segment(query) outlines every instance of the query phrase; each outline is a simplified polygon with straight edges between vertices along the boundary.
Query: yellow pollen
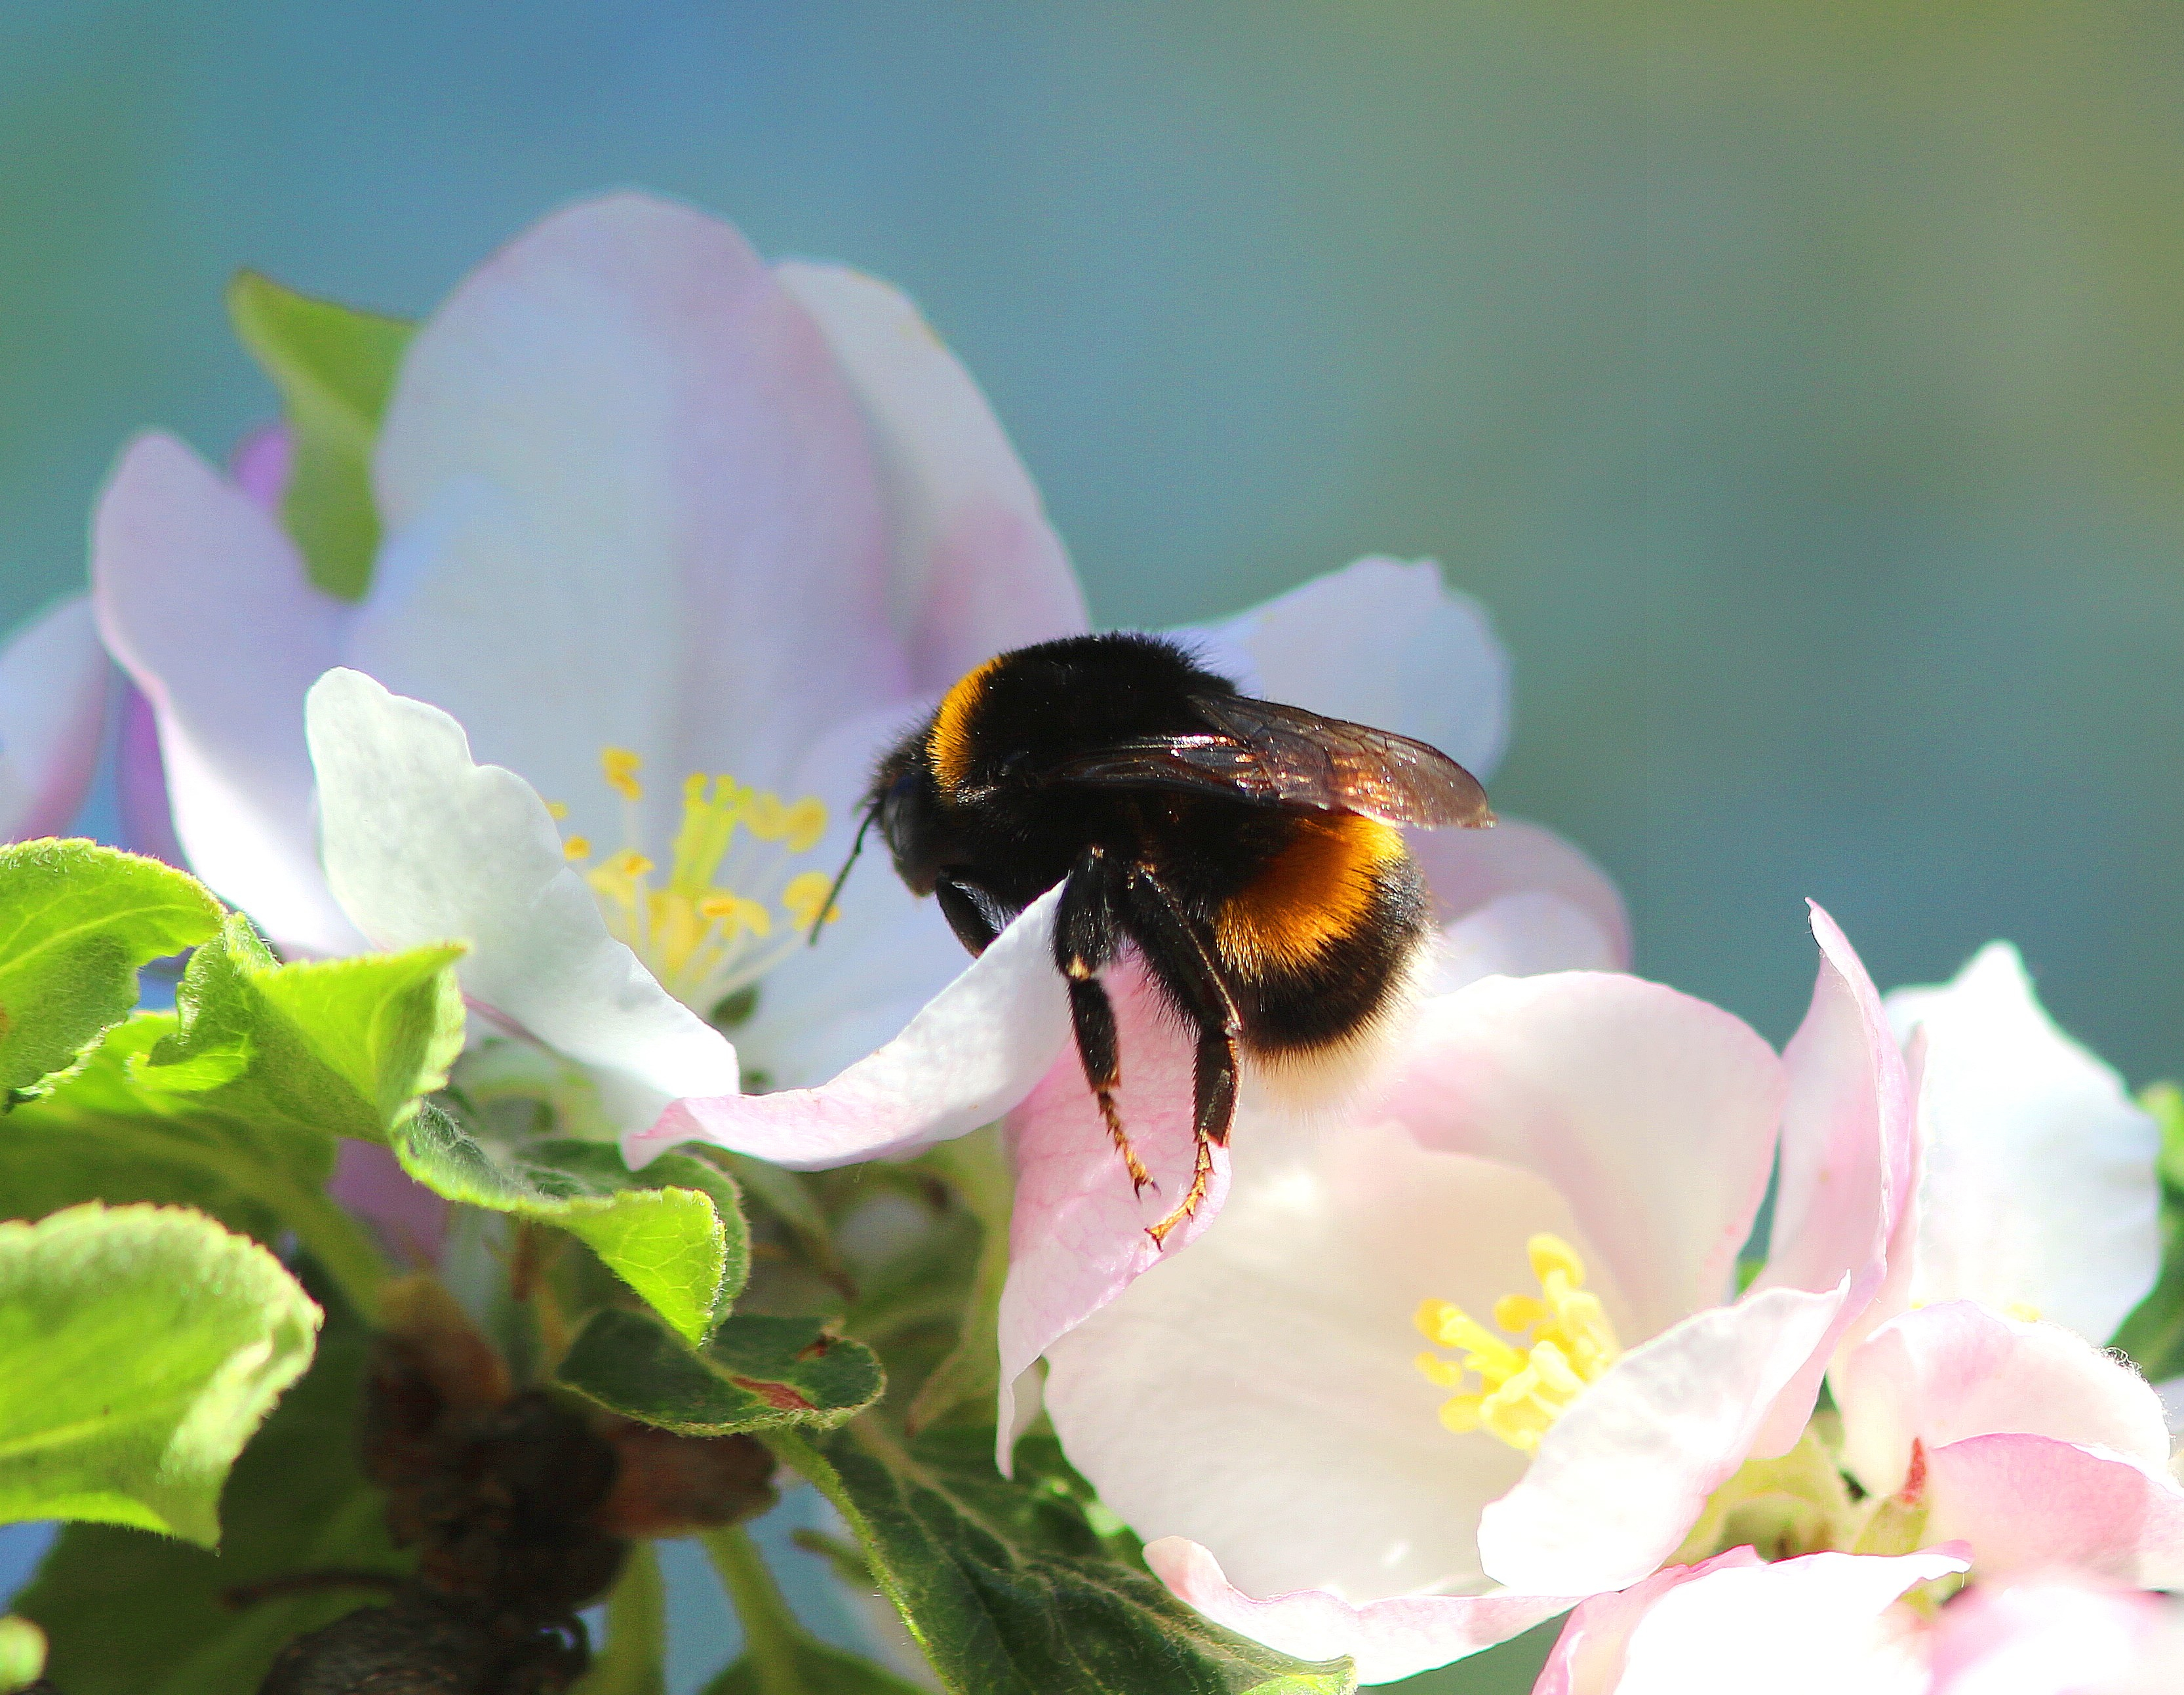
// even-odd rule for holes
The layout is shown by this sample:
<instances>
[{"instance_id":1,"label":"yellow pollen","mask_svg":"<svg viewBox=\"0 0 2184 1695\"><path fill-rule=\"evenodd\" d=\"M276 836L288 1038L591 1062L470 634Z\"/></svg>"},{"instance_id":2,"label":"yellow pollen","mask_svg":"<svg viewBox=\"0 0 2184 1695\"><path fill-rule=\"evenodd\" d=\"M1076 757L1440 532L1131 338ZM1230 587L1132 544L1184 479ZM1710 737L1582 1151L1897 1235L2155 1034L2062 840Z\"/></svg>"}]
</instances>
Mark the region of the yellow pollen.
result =
<instances>
[{"instance_id":1,"label":"yellow pollen","mask_svg":"<svg viewBox=\"0 0 2184 1695\"><path fill-rule=\"evenodd\" d=\"M2003 1308L2006 1316L2012 1319L2026 1323L2036 1323L2042 1320L2042 1310L2037 1306L2024 1302L2009 1302Z\"/></svg>"},{"instance_id":2,"label":"yellow pollen","mask_svg":"<svg viewBox=\"0 0 2184 1695\"><path fill-rule=\"evenodd\" d=\"M634 802L642 800L642 788L636 776L642 765L641 756L632 750L609 746L602 751L602 765L605 783L626 800Z\"/></svg>"},{"instance_id":3,"label":"yellow pollen","mask_svg":"<svg viewBox=\"0 0 2184 1695\"><path fill-rule=\"evenodd\" d=\"M565 802L549 800L544 803L549 817L557 821L564 820L567 817L569 809Z\"/></svg>"},{"instance_id":4,"label":"yellow pollen","mask_svg":"<svg viewBox=\"0 0 2184 1695\"><path fill-rule=\"evenodd\" d=\"M1421 1352L1414 1363L1423 1376L1440 1388L1460 1388L1473 1373L1480 1380L1477 1391L1454 1395L1440 1409L1440 1423L1454 1434L1481 1430L1526 1452L1535 1449L1545 1433L1585 1389L1619 1358L1620 1346L1597 1296L1584 1288L1585 1268L1574 1249L1557 1236L1542 1232L1527 1241L1528 1258L1541 1293L1504 1296L1492 1308L1495 1325L1520 1339L1514 1342L1496 1335L1451 1302L1429 1298L1422 1302L1415 1316L1416 1327L1436 1347L1461 1351L1459 1362Z\"/></svg>"},{"instance_id":5,"label":"yellow pollen","mask_svg":"<svg viewBox=\"0 0 2184 1695\"><path fill-rule=\"evenodd\" d=\"M582 873L596 894L610 932L634 951L668 990L703 1014L753 984L808 934L832 882L825 873L786 863L816 846L827 828L828 808L814 795L786 801L778 795L740 783L732 775L693 772L680 783L682 805L669 856L659 865L641 850L642 757L631 749L608 747L599 756L605 783L621 799L626 845ZM590 838L572 834L563 845L569 861L588 860L594 850Z\"/></svg>"}]
</instances>

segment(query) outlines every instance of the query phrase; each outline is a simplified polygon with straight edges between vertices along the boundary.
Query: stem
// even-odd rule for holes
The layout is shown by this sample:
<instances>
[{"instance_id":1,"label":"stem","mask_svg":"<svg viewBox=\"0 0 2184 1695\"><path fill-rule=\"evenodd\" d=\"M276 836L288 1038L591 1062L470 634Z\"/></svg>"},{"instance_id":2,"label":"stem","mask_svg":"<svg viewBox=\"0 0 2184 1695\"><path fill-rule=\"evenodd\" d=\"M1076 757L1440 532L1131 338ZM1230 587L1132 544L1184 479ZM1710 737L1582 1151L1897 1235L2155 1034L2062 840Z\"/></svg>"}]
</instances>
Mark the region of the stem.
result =
<instances>
[{"instance_id":1,"label":"stem","mask_svg":"<svg viewBox=\"0 0 2184 1695\"><path fill-rule=\"evenodd\" d=\"M577 1690L577 1695L664 1695L666 1620L665 1588L653 1543L641 1540L632 1546L621 1575L606 1599L606 1640Z\"/></svg>"},{"instance_id":2,"label":"stem","mask_svg":"<svg viewBox=\"0 0 2184 1695\"><path fill-rule=\"evenodd\" d=\"M800 1695L803 1688L798 1648L810 1638L789 1608L755 1542L741 1526L729 1526L703 1532L700 1538L742 1623L746 1640L746 1653L756 1674L760 1695Z\"/></svg>"}]
</instances>

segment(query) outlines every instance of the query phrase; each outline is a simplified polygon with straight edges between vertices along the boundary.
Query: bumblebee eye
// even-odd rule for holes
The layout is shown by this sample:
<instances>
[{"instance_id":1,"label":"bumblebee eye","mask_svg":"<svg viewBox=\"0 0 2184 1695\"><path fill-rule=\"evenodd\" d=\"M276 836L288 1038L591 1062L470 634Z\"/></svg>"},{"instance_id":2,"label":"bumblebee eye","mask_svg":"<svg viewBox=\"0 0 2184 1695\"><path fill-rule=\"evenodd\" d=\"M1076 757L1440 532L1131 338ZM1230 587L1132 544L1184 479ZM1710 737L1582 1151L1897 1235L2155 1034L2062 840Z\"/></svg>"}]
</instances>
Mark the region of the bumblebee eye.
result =
<instances>
[{"instance_id":1,"label":"bumblebee eye","mask_svg":"<svg viewBox=\"0 0 2184 1695\"><path fill-rule=\"evenodd\" d=\"M898 840L905 808L911 803L919 788L919 777L913 772L905 772L895 778L883 796L880 809L879 820L883 834L892 842Z\"/></svg>"}]
</instances>

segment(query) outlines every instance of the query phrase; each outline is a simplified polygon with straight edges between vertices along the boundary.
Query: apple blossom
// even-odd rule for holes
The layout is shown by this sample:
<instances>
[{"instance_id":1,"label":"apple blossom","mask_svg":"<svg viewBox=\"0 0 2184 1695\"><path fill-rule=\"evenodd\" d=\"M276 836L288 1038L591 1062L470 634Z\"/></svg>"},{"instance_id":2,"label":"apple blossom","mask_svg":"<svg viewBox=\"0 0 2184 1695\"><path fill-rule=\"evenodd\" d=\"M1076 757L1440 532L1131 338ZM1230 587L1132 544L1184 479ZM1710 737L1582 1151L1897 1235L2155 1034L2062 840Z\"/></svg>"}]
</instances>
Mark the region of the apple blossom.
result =
<instances>
[{"instance_id":1,"label":"apple blossom","mask_svg":"<svg viewBox=\"0 0 2184 1695\"><path fill-rule=\"evenodd\" d=\"M1372 1095L1323 1134L1265 1110L1239 1116L1229 1202L1186 1254L1171 1256L1047 1344L1046 1405L1072 1462L1148 1542L1147 1558L1175 1591L1221 1622L1301 1656L1353 1655L1366 1681L1388 1681L1477 1650L1596 1593L1644 1579L1677 1547L1712 1492L1752 1453L1794 1443L1846 1313L1872 1296L1909 1182L1908 1083L1869 984L1841 933L1816 911L1824 962L1806 1026L1782 1059L1733 1016L1655 984L1596 972L1485 979L1426 1002ZM1787 1184L1810 1180L1772 1285L1731 1299L1736 1263L1781 1139Z\"/></svg>"},{"instance_id":2,"label":"apple blossom","mask_svg":"<svg viewBox=\"0 0 2184 1695\"><path fill-rule=\"evenodd\" d=\"M23 624L0 647L0 841L51 835L66 828L86 797L97 765L111 674L108 659L99 645L87 599L81 594L64 600Z\"/></svg>"},{"instance_id":3,"label":"apple blossom","mask_svg":"<svg viewBox=\"0 0 2184 1695\"><path fill-rule=\"evenodd\" d=\"M2166 1597L2060 1574L1955 1588L1967 1564L1960 1548L1895 1557L1822 1553L1765 1565L1747 1548L1694 1566L1669 1568L1626 1592L1591 1598L1574 1612L1535 1688L1534 1695L1742 1695L1748 1690L1827 1695L2153 1695L2175 1689L2184 1675L2184 1620Z\"/></svg>"},{"instance_id":4,"label":"apple blossom","mask_svg":"<svg viewBox=\"0 0 2184 1695\"><path fill-rule=\"evenodd\" d=\"M2103 1344L2152 1287L2159 1270L2158 1133L2151 1116L2130 1098L2114 1071L2058 1029L2036 1000L2020 956L2005 942L1986 946L1947 986L1897 990L1886 999L1890 1019L1903 1038L1922 1031L1925 1053L1919 1112L1923 1164L1915 1239L1897 1278L1903 1302L1920 1304L1960 1298L2046 1318Z\"/></svg>"}]
</instances>

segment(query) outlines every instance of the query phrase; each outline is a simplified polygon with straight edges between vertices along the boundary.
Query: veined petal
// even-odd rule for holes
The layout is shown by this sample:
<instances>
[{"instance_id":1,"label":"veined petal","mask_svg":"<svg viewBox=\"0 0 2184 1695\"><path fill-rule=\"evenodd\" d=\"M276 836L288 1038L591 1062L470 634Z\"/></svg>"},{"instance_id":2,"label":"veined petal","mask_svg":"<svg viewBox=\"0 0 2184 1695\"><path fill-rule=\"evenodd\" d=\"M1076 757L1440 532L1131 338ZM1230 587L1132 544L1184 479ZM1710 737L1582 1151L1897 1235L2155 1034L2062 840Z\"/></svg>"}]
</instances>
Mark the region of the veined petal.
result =
<instances>
[{"instance_id":1,"label":"veined petal","mask_svg":"<svg viewBox=\"0 0 2184 1695\"><path fill-rule=\"evenodd\" d=\"M1478 1542L1486 1574L1510 1587L1535 1592L1587 1593L1624 1586L1651 1573L1683 1539L1710 1494L1749 1457L1770 1408L1822 1345L1836 1318L1844 1294L1777 1289L1750 1296L1735 1306L1702 1312L1625 1354L1584 1391L1546 1434L1521 1480L1481 1514Z\"/></svg>"},{"instance_id":2,"label":"veined petal","mask_svg":"<svg viewBox=\"0 0 2184 1695\"><path fill-rule=\"evenodd\" d=\"M373 945L391 950L456 939L471 947L456 969L465 991L538 1040L594 1069L608 1112L632 1129L647 1123L675 1096L732 1090L738 1084L735 1052L722 1035L666 994L627 947L610 936L590 889L566 864L554 824L540 797L510 771L473 762L461 725L435 707L391 694L361 672L333 669L310 689L305 716L316 773L328 883L344 909Z\"/></svg>"},{"instance_id":3,"label":"veined petal","mask_svg":"<svg viewBox=\"0 0 2184 1695\"><path fill-rule=\"evenodd\" d=\"M1923 1695L1927 1687L1924 1649L1908 1618L1889 1616L1898 1597L1918 1585L1965 1570L1967 1562L1956 1549L1937 1549L1894 1558L1825 1552L1773 1564L1694 1568L1687 1579L1659 1592L1628 1632L1618 1673L1612 1682L1572 1683L1568 1695L1738 1695L1738 1691L1764 1690L1770 1695L1831 1695L1852 1688L1864 1695Z\"/></svg>"},{"instance_id":4,"label":"veined petal","mask_svg":"<svg viewBox=\"0 0 2184 1695\"><path fill-rule=\"evenodd\" d=\"M509 766L570 808L569 828L595 839L619 839L618 812L596 774L603 745L631 747L648 760L647 821L660 835L671 834L678 783L689 772L731 772L742 782L778 789L795 757L833 722L908 694L901 649L887 622L888 562L879 497L864 421L820 330L728 224L655 198L622 193L570 207L533 226L469 276L420 331L405 357L377 449L375 481L389 539L346 653L350 663L455 714L484 757Z\"/></svg>"},{"instance_id":5,"label":"veined petal","mask_svg":"<svg viewBox=\"0 0 2184 1695\"><path fill-rule=\"evenodd\" d=\"M1784 1084L1781 1062L1763 1041L1731 1014L1663 986L1615 973L1564 973L1524 979L1490 978L1424 1004L1405 1060L1387 1086L1383 1109L1427 1146L1532 1168L1563 1195L1633 1308L1625 1341L1637 1341L1727 1297L1733 1264L1767 1185Z\"/></svg>"},{"instance_id":6,"label":"veined petal","mask_svg":"<svg viewBox=\"0 0 2184 1695\"><path fill-rule=\"evenodd\" d=\"M1757 1287L1829 1291L1849 1280L1835 1330L1790 1386L1758 1443L1762 1454L1786 1452L1803 1430L1836 1343L1855 1325L1889 1316L1867 1313L1887 1274L1887 1249L1898 1219L1911 1205L1914 1146L1912 1090L1905 1059L1888 1027L1877 992L1847 939L1822 908L1811 904L1811 923L1822 958L1808 1013L1784 1052L1791 1086L1783 1116L1780 1178L1768 1260Z\"/></svg>"},{"instance_id":7,"label":"veined petal","mask_svg":"<svg viewBox=\"0 0 2184 1695\"><path fill-rule=\"evenodd\" d=\"M1613 882L1576 846L1543 826L1507 817L1488 830L1407 830L1407 844L1425 877L1438 923L1451 927L1496 902L1516 896L1551 896L1589 918L1602 957L1565 960L1552 968L1625 970L1630 960L1630 931L1624 903Z\"/></svg>"},{"instance_id":8,"label":"veined petal","mask_svg":"<svg viewBox=\"0 0 2184 1695\"><path fill-rule=\"evenodd\" d=\"M2059 1325L2013 1321L1970 1302L1952 1302L1911 1311L1880 1328L1838 1363L1832 1383L1843 1421L1843 1460L1869 1494L1890 1495L1904 1486L1915 1439L1930 1450L1975 1436L2000 1433L2033 1434L2115 1450L2156 1470L2166 1465L2171 1446L2159 1395L2131 1369Z\"/></svg>"},{"instance_id":9,"label":"veined petal","mask_svg":"<svg viewBox=\"0 0 2184 1695\"><path fill-rule=\"evenodd\" d=\"M1214 1556L1203 1547L1181 1537L1165 1537L1145 1546L1146 1562L1173 1592L1218 1624L1297 1658L1318 1661L1348 1656L1356 1662L1360 1681L1368 1685L1392 1682L1453 1661L1515 1636L1568 1608L1574 1598L1494 1592L1475 1596L1411 1596L1354 1605L1325 1592L1306 1590L1258 1600L1230 1585Z\"/></svg>"},{"instance_id":10,"label":"veined petal","mask_svg":"<svg viewBox=\"0 0 2184 1695\"><path fill-rule=\"evenodd\" d=\"M2184 1584L2184 1490L2165 1474L2118 1452L2036 1435L1997 1434L1969 1438L1927 1452L1928 1538L1962 1540L1971 1547L1978 1575L1986 1580L2058 1569L2142 1588L2174 1588Z\"/></svg>"},{"instance_id":11,"label":"veined petal","mask_svg":"<svg viewBox=\"0 0 2184 1695\"><path fill-rule=\"evenodd\" d=\"M685 1140L706 1140L794 1168L821 1168L903 1152L961 1135L999 1118L1028 1095L1061 1057L1070 1037L1067 993L1052 959L1052 932L1058 889L1039 897L897 1035L822 1086L758 1096L711 1096L677 1101L649 1129L623 1138L624 1154L634 1168Z\"/></svg>"},{"instance_id":12,"label":"veined petal","mask_svg":"<svg viewBox=\"0 0 2184 1695\"><path fill-rule=\"evenodd\" d=\"M87 793L97 761L112 671L98 639L89 599L80 594L52 606L20 628L0 648L0 841L57 834L67 827Z\"/></svg>"},{"instance_id":13,"label":"veined petal","mask_svg":"<svg viewBox=\"0 0 2184 1695\"><path fill-rule=\"evenodd\" d=\"M1009 1271L998 1314L1000 1382L998 1432L1012 1429L1016 1380L1059 1338L1105 1306L1143 1272L1195 1241L1214 1220L1225 1202L1229 1179L1229 1150L1217 1147L1208 1187L1191 1216L1174 1227L1163 1246L1146 1235L1179 1202L1191 1180L1195 1156L1192 1118L1196 1041L1157 1001L1137 960L1128 957L1104 979L1117 1014L1122 1081L1114 1094L1120 1119L1153 1181L1137 1194L1072 1051L1065 1053L1006 1120L1016 1175ZM1012 1443L1003 1442L997 1457L1006 1471Z\"/></svg>"},{"instance_id":14,"label":"veined petal","mask_svg":"<svg viewBox=\"0 0 2184 1695\"><path fill-rule=\"evenodd\" d=\"M1347 1123L1318 1140L1261 1134L1279 1128L1254 1114L1235 1126L1234 1185L1224 1211L1185 1252L1169 1254L1050 1349L1045 1403L1072 1462L1142 1536L1181 1536L1210 1548L1244 1592L1259 1597L1320 1590L1354 1605L1394 1595L1486 1589L1474 1534L1479 1512L1524 1475L1527 1457L1486 1432L1451 1433L1438 1415L1450 1392L1420 1374L1415 1313L1429 1296L1490 1314L1499 1297L1533 1285L1527 1243L1545 1232L1570 1242L1614 1324L1627 1325L1630 1308L1563 1199L1533 1173L1421 1146L1394 1123Z\"/></svg>"},{"instance_id":15,"label":"veined petal","mask_svg":"<svg viewBox=\"0 0 2184 1695\"><path fill-rule=\"evenodd\" d=\"M871 426L885 497L894 564L888 599L894 627L908 650L912 689L940 690L993 654L1084 631L1089 625L1082 591L1031 479L975 382L901 291L847 267L790 261L775 266L775 276L819 324Z\"/></svg>"},{"instance_id":16,"label":"veined petal","mask_svg":"<svg viewBox=\"0 0 2184 1695\"><path fill-rule=\"evenodd\" d=\"M2160 1261L2155 1158L2159 1138L2151 1118L2129 1099L2115 1072L2059 1029L2040 1006L2016 950L1999 941L1985 947L1947 986L1895 990L1886 1011L1900 1033L1925 1029L1928 1059L1918 1109L1926 1150L1913 1297L1920 1302L1963 1298L2000 1307L2024 1305L2100 1344L2152 1288Z\"/></svg>"},{"instance_id":17,"label":"veined petal","mask_svg":"<svg viewBox=\"0 0 2184 1695\"><path fill-rule=\"evenodd\" d=\"M1498 764L1507 739L1510 667L1482 605L1446 588L1437 563L1374 556L1318 577L1224 622L1173 631L1205 654L1213 671L1234 677L1245 692L1412 737L1441 750L1484 782Z\"/></svg>"},{"instance_id":18,"label":"veined petal","mask_svg":"<svg viewBox=\"0 0 2184 1695\"><path fill-rule=\"evenodd\" d=\"M271 518L171 436L142 436L125 450L100 499L92 527L92 582L100 630L108 647L154 706L176 833L196 873L286 945L326 954L356 951L360 939L327 890L312 834L312 772L303 728L303 700L313 680L333 663L343 605L310 586L295 549Z\"/></svg>"}]
</instances>

